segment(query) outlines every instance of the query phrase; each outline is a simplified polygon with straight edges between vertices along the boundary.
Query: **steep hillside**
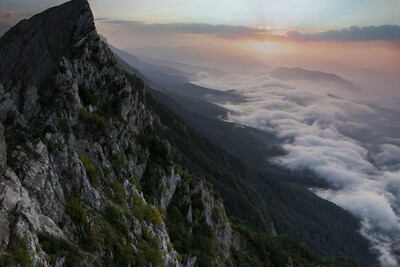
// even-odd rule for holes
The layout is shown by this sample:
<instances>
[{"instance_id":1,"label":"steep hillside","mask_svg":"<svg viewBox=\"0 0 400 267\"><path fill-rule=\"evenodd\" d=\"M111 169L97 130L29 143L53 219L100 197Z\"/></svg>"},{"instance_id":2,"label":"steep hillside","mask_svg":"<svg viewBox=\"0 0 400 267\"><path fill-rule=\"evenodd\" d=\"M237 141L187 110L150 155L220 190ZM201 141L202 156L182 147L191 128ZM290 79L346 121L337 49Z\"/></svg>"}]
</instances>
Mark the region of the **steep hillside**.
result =
<instances>
[{"instance_id":1,"label":"steep hillside","mask_svg":"<svg viewBox=\"0 0 400 267\"><path fill-rule=\"evenodd\" d=\"M235 170L231 156L213 146L198 147L208 142L196 135L166 109L145 92L142 79L131 76L127 79L107 45L97 35L89 5L86 0L74 0L21 22L0 38L0 162L0 266L142 266L319 266L358 266L354 260L345 258L322 258L304 246L282 237L272 237L267 230L271 227L268 211L261 202L255 206L261 195L251 186L238 187L253 173L238 173L231 182L239 184L229 186L226 179L232 176L226 169ZM250 198L236 209L248 214L241 219L228 218L219 191L241 197L239 190L248 190L241 199ZM194 159L200 159L202 154L192 155L207 147L218 161L193 163ZM186 130L194 147L185 150L181 139L176 139L174 134ZM261 226L257 231L251 216L257 217ZM235 214L233 208L237 201L230 204L231 214Z\"/></svg>"},{"instance_id":2,"label":"steep hillside","mask_svg":"<svg viewBox=\"0 0 400 267\"><path fill-rule=\"evenodd\" d=\"M247 145L252 152L257 144L262 151L256 155L261 156L280 153L276 145L276 139L272 136L263 135L262 142L257 140L257 133L253 133L247 129L237 129L234 125L210 118L200 113L195 113L197 109L194 101L187 103L188 98L182 98L176 93L176 88L169 84L161 88L152 82L149 92L159 101L184 118L185 122L209 138L210 140L202 137L187 127L183 121L157 102L153 105L167 129L159 131L177 148L186 156L181 160L193 168L201 171L207 180L213 183L224 199L228 213L251 222L255 226L268 231L272 222L278 234L287 235L299 242L304 242L319 253L325 255L350 255L357 258L364 264L373 266L375 262L374 256L369 250L367 241L358 233L359 223L352 215L335 205L319 198L307 190L298 186L289 184L283 181L304 181L308 183L313 183L317 181L313 175L304 173L295 173L276 165L263 163L262 173L254 171L237 158L226 153L218 144L240 157L250 162L251 155L246 154ZM271 147L260 146L263 143L270 143Z\"/></svg>"}]
</instances>

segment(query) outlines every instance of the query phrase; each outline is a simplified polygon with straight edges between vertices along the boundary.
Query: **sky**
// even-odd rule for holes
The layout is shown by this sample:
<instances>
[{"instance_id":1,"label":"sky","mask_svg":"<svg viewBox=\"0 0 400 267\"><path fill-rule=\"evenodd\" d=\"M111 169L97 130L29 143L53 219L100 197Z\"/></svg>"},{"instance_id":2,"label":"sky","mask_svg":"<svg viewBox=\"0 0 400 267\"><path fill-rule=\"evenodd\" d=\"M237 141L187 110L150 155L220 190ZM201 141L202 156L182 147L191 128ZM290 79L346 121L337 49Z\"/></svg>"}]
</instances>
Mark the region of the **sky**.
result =
<instances>
[{"instance_id":1,"label":"sky","mask_svg":"<svg viewBox=\"0 0 400 267\"><path fill-rule=\"evenodd\" d=\"M317 194L341 206L362 220L362 232L380 254L382 266L398 266L400 259L393 251L400 251L393 237L400 233L400 143L398 114L384 108L400 111L400 4L400 0L228 0L157 0L89 0L93 11L98 32L105 36L110 44L143 58L163 59L203 66L218 68L227 72L227 76L217 78L205 75L209 80L199 81L200 85L222 90L235 89L246 97L246 103L223 105L232 112L227 120L274 133L288 141L284 148L287 154L275 161L290 168L311 170L331 184L335 190L315 190ZM353 95L318 85L301 83L277 85L277 81L268 75L268 71L278 66L297 67L333 73L349 80L362 89ZM20 20L31 16L52 6L66 2L61 0L0 0L0 35ZM366 141L354 133L369 133L372 137ZM393 136L385 128L390 126L395 128ZM334 93L337 97L332 97L326 93Z\"/></svg>"},{"instance_id":2,"label":"sky","mask_svg":"<svg viewBox=\"0 0 400 267\"><path fill-rule=\"evenodd\" d=\"M365 67L395 73L400 67L399 45L400 41L400 0L327 0L323 1L315 0L282 1L276 0L196 0L188 2L183 0L156 1L152 0L120 0L116 1L100 0L89 0L95 17L98 30L115 46L133 52L140 48L159 47L184 47L218 49L231 55L236 54L247 55L277 64L274 56L279 55L279 60L284 61L287 57L302 54L304 63L317 59L338 61L356 67ZM26 18L49 7L65 2L61 0L0 0L0 34L21 19Z\"/></svg>"}]
</instances>

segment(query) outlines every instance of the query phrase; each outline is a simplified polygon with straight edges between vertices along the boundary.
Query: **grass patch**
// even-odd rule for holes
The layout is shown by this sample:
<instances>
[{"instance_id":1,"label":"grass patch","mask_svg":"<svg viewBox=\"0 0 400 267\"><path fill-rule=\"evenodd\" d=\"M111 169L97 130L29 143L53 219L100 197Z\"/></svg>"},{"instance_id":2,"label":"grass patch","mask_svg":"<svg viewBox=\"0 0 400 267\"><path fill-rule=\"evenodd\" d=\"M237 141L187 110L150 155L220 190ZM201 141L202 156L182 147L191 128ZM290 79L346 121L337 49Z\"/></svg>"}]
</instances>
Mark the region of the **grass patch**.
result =
<instances>
[{"instance_id":1,"label":"grass patch","mask_svg":"<svg viewBox=\"0 0 400 267\"><path fill-rule=\"evenodd\" d=\"M100 185L99 172L96 166L93 162L89 157L83 155L79 155L79 158L80 160L84 166L86 173L87 174L92 185L96 187Z\"/></svg>"},{"instance_id":2,"label":"grass patch","mask_svg":"<svg viewBox=\"0 0 400 267\"><path fill-rule=\"evenodd\" d=\"M119 181L115 179L110 182L110 185L114 193L114 198L117 203L122 205L125 201L126 199L126 190L123 184Z\"/></svg>"},{"instance_id":3,"label":"grass patch","mask_svg":"<svg viewBox=\"0 0 400 267\"><path fill-rule=\"evenodd\" d=\"M74 222L78 224L83 225L87 224L87 216L85 211L81 204L81 201L76 197L72 197L67 201L66 208L66 212L71 218Z\"/></svg>"}]
</instances>

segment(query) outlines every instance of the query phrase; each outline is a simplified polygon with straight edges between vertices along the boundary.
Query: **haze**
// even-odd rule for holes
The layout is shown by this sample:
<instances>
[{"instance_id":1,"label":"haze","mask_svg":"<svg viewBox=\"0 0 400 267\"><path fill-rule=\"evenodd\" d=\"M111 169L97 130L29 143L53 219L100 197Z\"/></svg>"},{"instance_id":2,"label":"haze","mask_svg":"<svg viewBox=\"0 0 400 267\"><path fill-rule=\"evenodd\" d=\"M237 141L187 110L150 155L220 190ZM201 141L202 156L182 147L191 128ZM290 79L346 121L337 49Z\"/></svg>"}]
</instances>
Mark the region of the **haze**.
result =
<instances>
[{"instance_id":1,"label":"haze","mask_svg":"<svg viewBox=\"0 0 400 267\"><path fill-rule=\"evenodd\" d=\"M234 103L215 103L229 110L225 120L275 134L281 141L286 155L269 160L290 169L312 171L329 184L330 188L311 188L315 193L337 204L355 215L362 223L361 231L378 253L382 266L397 266L400 262L398 237L400 233L400 39L400 0L319 1L315 0L284 1L272 0L261 1L251 0L219 1L201 0L188 2L181 0L166 1L124 0L119 1L91 0L91 5L95 16L97 29L113 46L129 52L147 62L175 62L219 69L225 73L224 77L205 72L198 73L192 83L217 90L234 92L241 95L245 101ZM63 1L35 0L26 5L26 0L0 0L0 35L20 20ZM319 71L318 75L336 74L335 83L323 84L313 81L302 81L274 76L272 70L278 67L300 67L293 70L303 73L305 69ZM289 73L290 69L280 68ZM343 87L344 83L352 86Z\"/></svg>"},{"instance_id":2,"label":"haze","mask_svg":"<svg viewBox=\"0 0 400 267\"><path fill-rule=\"evenodd\" d=\"M363 97L375 103L398 110L397 104L400 100L400 52L400 0L371 1L325 1L307 0L282 2L274 0L266 1L246 1L242 0L228 1L193 1L189 4L183 0L165 1L124 0L120 1L92 0L91 4L99 31L103 35L115 46L138 55L219 68L229 72L238 73L253 71L261 72L273 66L297 66L339 74L363 87L369 93ZM24 0L2 0L0 10L0 34L19 21L58 3L66 1L34 0L28 6Z\"/></svg>"}]
</instances>

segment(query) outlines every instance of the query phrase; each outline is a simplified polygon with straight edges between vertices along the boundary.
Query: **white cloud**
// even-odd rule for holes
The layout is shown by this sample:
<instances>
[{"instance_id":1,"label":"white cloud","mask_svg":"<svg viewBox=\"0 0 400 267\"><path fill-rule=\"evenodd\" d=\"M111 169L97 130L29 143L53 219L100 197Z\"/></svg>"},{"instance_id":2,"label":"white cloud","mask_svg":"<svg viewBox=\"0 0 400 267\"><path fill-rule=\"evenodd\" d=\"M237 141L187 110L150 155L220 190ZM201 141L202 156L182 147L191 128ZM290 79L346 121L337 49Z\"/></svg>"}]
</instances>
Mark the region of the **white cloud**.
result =
<instances>
[{"instance_id":1,"label":"white cloud","mask_svg":"<svg viewBox=\"0 0 400 267\"><path fill-rule=\"evenodd\" d=\"M380 165L386 165L399 164L400 162L400 147L395 145L389 144L385 144L381 145L381 151L373 156L374 160Z\"/></svg>"},{"instance_id":2,"label":"white cloud","mask_svg":"<svg viewBox=\"0 0 400 267\"><path fill-rule=\"evenodd\" d=\"M327 95L332 89L304 83L299 85L283 83L265 75L229 75L222 78L204 78L196 84L225 91L235 90L246 98L242 103L225 103L221 104L230 111L227 120L273 133L283 140L286 155L273 159L277 163L296 170L310 170L329 183L333 189L327 190L314 189L314 193L339 205L353 214L363 222L361 232L365 236L380 255L380 261L383 266L397 266L400 262L394 252L400 249L395 241L400 235L400 147L390 144L375 144L380 140L397 140L400 136L400 126L396 121L392 121L391 129L395 128L394 135L388 136L381 134L386 133L383 120L384 116L379 110L367 105ZM370 148L380 145L380 150L375 155ZM370 162L371 156L374 161Z\"/></svg>"}]
</instances>

